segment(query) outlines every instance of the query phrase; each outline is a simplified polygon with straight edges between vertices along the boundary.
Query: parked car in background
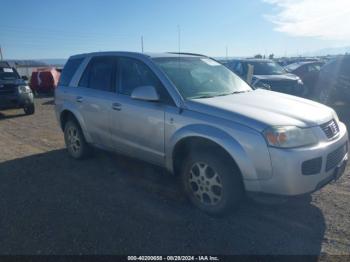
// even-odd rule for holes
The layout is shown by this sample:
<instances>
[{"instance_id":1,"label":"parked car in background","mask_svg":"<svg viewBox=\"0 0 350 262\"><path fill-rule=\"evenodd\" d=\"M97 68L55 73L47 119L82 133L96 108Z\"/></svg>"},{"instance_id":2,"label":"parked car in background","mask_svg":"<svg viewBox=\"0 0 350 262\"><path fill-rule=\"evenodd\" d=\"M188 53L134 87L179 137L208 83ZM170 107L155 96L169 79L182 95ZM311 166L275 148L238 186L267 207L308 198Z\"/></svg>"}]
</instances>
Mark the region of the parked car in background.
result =
<instances>
[{"instance_id":1,"label":"parked car in background","mask_svg":"<svg viewBox=\"0 0 350 262\"><path fill-rule=\"evenodd\" d=\"M315 94L314 96L316 100L326 104L332 105L335 101L342 101L350 104L350 55L345 55L336 58L330 61L321 68L315 90Z\"/></svg>"},{"instance_id":2,"label":"parked car in background","mask_svg":"<svg viewBox=\"0 0 350 262\"><path fill-rule=\"evenodd\" d=\"M26 82L22 79L14 67L10 67L8 63L0 61L0 110L20 108L23 108L25 113L28 115L33 114L35 110L33 94Z\"/></svg>"},{"instance_id":3,"label":"parked car in background","mask_svg":"<svg viewBox=\"0 0 350 262\"><path fill-rule=\"evenodd\" d=\"M306 97L312 97L314 94L314 89L318 81L319 75L321 68L324 64L324 62L320 61L314 61L312 62L300 62L291 64L285 67L286 71L296 75L303 81L305 90L304 95Z\"/></svg>"},{"instance_id":4,"label":"parked car in background","mask_svg":"<svg viewBox=\"0 0 350 262\"><path fill-rule=\"evenodd\" d=\"M346 126L340 122L334 110L322 104L289 95L259 89L254 90L245 82L221 64L205 56L184 54L146 54L123 52L103 52L72 56L65 65L59 85L55 92L55 107L58 120L63 131L68 152L73 158L80 159L88 155L91 146L117 152L141 159L166 168L171 172L180 176L186 193L193 204L211 214L222 214L236 207L246 192L254 194L265 193L287 196L309 193L319 189L343 174L346 165L348 148L348 136Z\"/></svg>"},{"instance_id":5,"label":"parked car in background","mask_svg":"<svg viewBox=\"0 0 350 262\"><path fill-rule=\"evenodd\" d=\"M42 69L38 69L32 73L30 82L30 86L33 91L37 93L53 93L55 88L56 88L60 77L60 72L54 68L40 68Z\"/></svg>"},{"instance_id":6,"label":"parked car in background","mask_svg":"<svg viewBox=\"0 0 350 262\"><path fill-rule=\"evenodd\" d=\"M281 58L273 60L276 62L280 65L284 67L290 65L290 64L306 62L317 62L321 60L319 58L311 57L289 57L291 58L284 57L286 58Z\"/></svg>"},{"instance_id":7,"label":"parked car in background","mask_svg":"<svg viewBox=\"0 0 350 262\"><path fill-rule=\"evenodd\" d=\"M235 60L223 61L223 64L243 79L249 82L248 75L248 69L250 65L253 69L253 76L250 84L255 88L269 89L275 91L298 96L303 96L305 91L303 83L301 79L297 76L293 74L286 72L284 68L275 62L271 60L261 59L239 59Z\"/></svg>"}]
</instances>

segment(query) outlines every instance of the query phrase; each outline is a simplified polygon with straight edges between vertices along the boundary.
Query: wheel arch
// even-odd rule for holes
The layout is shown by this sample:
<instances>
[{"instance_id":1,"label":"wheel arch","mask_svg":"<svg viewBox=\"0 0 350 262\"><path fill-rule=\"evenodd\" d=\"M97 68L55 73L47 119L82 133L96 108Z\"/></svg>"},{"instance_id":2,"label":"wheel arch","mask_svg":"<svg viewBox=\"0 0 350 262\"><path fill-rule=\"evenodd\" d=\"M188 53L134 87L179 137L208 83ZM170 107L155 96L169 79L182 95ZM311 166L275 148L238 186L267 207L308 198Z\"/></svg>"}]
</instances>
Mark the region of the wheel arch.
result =
<instances>
[{"instance_id":1,"label":"wheel arch","mask_svg":"<svg viewBox=\"0 0 350 262\"><path fill-rule=\"evenodd\" d=\"M65 125L69 119L74 119L79 125L84 135L85 139L88 143L92 143L92 140L88 132L87 131L85 123L82 116L76 110L69 108L65 108L65 109L61 111L59 119L61 129L64 131Z\"/></svg>"},{"instance_id":2,"label":"wheel arch","mask_svg":"<svg viewBox=\"0 0 350 262\"><path fill-rule=\"evenodd\" d=\"M189 151L193 143L198 144L204 143L210 147L215 147L225 154L239 170L243 180L246 175L250 177L256 177L254 166L241 144L234 138L224 131L214 127L206 125L192 125L179 130L173 136L170 142L170 146L168 146L167 155L168 156L166 166L171 172L175 174L179 171L179 167Z\"/></svg>"}]
</instances>

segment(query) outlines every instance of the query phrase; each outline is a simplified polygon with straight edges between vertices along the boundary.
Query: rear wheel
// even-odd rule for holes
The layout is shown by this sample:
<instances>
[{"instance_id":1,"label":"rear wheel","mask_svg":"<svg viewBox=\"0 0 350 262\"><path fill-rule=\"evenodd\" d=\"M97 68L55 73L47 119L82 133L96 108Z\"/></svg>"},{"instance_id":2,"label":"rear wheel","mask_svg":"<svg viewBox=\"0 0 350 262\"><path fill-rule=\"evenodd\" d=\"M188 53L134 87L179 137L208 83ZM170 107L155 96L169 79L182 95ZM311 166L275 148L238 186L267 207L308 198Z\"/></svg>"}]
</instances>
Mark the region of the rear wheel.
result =
<instances>
[{"instance_id":1,"label":"rear wheel","mask_svg":"<svg viewBox=\"0 0 350 262\"><path fill-rule=\"evenodd\" d=\"M231 165L226 156L220 154L201 152L196 151L191 153L185 162L185 163L182 173L182 181L186 193L191 202L197 207L206 212L213 215L222 215L231 211L238 206L244 194L244 189L239 170L235 165Z\"/></svg>"},{"instance_id":2,"label":"rear wheel","mask_svg":"<svg viewBox=\"0 0 350 262\"><path fill-rule=\"evenodd\" d=\"M76 121L71 119L65 124L64 133L65 143L70 156L76 159L82 159L88 156L90 152L90 148L85 139L81 129L79 125Z\"/></svg>"},{"instance_id":3,"label":"rear wheel","mask_svg":"<svg viewBox=\"0 0 350 262\"><path fill-rule=\"evenodd\" d=\"M35 110L35 108L34 104L30 104L25 106L24 107L23 109L26 115L30 115L34 114Z\"/></svg>"}]
</instances>

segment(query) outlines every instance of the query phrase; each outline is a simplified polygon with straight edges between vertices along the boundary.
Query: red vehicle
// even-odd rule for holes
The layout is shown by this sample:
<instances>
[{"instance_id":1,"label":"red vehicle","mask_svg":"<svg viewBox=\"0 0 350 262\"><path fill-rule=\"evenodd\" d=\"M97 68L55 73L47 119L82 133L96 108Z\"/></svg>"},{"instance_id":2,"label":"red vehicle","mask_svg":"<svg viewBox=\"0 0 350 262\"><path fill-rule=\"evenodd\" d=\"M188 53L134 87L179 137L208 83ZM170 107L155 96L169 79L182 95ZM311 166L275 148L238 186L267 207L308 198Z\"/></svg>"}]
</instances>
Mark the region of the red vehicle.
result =
<instances>
[{"instance_id":1,"label":"red vehicle","mask_svg":"<svg viewBox=\"0 0 350 262\"><path fill-rule=\"evenodd\" d=\"M60 76L60 72L58 71L54 68L43 68L33 72L31 76L30 86L33 91L38 93L43 92L48 93L52 93L57 86Z\"/></svg>"}]
</instances>

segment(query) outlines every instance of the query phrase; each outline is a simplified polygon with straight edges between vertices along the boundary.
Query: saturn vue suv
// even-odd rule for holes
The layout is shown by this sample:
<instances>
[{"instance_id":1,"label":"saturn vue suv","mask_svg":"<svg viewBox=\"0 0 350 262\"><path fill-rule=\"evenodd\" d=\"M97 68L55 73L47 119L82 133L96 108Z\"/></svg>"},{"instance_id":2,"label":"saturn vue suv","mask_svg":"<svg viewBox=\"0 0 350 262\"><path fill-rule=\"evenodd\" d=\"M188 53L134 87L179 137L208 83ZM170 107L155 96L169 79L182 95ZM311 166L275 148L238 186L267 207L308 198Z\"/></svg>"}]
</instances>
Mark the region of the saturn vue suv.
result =
<instances>
[{"instance_id":1,"label":"saturn vue suv","mask_svg":"<svg viewBox=\"0 0 350 262\"><path fill-rule=\"evenodd\" d=\"M126 52L101 52L71 56L65 66L58 87L55 91L55 107L58 120L63 131L68 152L73 158L80 159L89 155L93 146L144 160L167 169L181 179L185 191L193 204L209 214L220 215L236 208L245 194L288 196L307 194L319 189L343 174L348 156L348 135L346 127L339 119L334 110L322 104L290 95L260 89L254 90L233 72L209 57L192 54L145 54Z\"/></svg>"}]
</instances>

